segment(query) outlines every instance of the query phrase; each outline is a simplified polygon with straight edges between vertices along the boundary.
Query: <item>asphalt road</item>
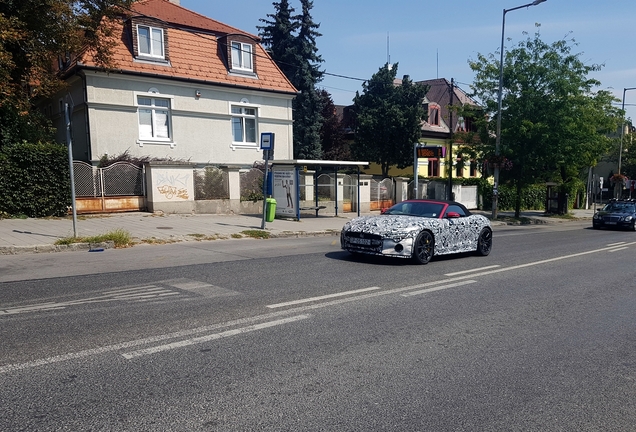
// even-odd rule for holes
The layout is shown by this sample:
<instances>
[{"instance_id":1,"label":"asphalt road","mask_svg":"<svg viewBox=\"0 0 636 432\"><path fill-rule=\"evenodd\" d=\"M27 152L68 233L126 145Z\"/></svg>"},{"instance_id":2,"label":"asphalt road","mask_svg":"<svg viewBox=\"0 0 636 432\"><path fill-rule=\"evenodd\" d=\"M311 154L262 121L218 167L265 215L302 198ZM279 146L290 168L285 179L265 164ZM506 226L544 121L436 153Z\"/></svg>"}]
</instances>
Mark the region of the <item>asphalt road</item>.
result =
<instances>
[{"instance_id":1,"label":"asphalt road","mask_svg":"<svg viewBox=\"0 0 636 432\"><path fill-rule=\"evenodd\" d=\"M401 260L354 259L338 248L337 237L263 240L246 239L130 248L96 253L85 252L2 257L0 264L0 431L86 430L105 431L357 431L366 430L409 431L541 430L558 431L633 431L636 420L636 271L633 264L636 233L589 230L589 221L540 226L496 227L491 256L442 257L420 267Z\"/></svg>"}]
</instances>

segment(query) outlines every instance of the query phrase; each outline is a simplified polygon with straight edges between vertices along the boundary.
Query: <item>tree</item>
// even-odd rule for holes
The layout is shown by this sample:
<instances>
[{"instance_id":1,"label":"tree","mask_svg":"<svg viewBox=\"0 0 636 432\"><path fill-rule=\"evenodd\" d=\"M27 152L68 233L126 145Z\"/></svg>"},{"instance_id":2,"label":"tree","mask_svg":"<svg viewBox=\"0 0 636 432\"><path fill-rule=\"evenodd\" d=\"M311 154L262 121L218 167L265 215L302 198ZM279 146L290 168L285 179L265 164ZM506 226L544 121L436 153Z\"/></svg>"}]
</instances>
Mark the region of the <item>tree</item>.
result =
<instances>
[{"instance_id":1,"label":"tree","mask_svg":"<svg viewBox=\"0 0 636 432\"><path fill-rule=\"evenodd\" d=\"M351 160L350 150L344 139L344 128L340 117L337 112L336 108L330 94L324 89L317 92L322 100L322 104L323 108L321 113L323 121L320 133L324 158L328 160Z\"/></svg>"},{"instance_id":2,"label":"tree","mask_svg":"<svg viewBox=\"0 0 636 432\"><path fill-rule=\"evenodd\" d=\"M566 192L570 184L579 181L579 176L587 167L592 166L609 150L611 143L608 134L616 131L621 117L620 111L611 105L617 100L607 90L595 90L601 82L587 76L591 73L600 70L602 65L587 65L580 58L580 54L572 52L575 40L560 40L550 44L542 42L538 29L535 34L506 52L503 68L503 85L501 123L500 154L511 160L515 169L501 172L501 182L510 182L516 189L515 216L519 217L522 190L531 184L544 181L556 181L562 185L562 192ZM471 69L477 73L472 88L489 115L483 126L481 136L486 152L492 154L496 121L499 72L499 62L494 54L484 55L478 54L477 60L469 61Z\"/></svg>"},{"instance_id":3,"label":"tree","mask_svg":"<svg viewBox=\"0 0 636 432\"><path fill-rule=\"evenodd\" d=\"M354 107L356 122L356 132L353 152L356 159L369 161L377 163L381 166L383 176L387 178L389 168L394 165L401 169L413 165L413 145L418 142L421 135L421 123L426 117L422 103L428 90L427 86L418 85L413 83L408 76L404 76L401 85L394 84L397 72L398 63L390 67L386 64L367 82L363 83L362 94L356 93L354 100Z\"/></svg>"},{"instance_id":4,"label":"tree","mask_svg":"<svg viewBox=\"0 0 636 432\"><path fill-rule=\"evenodd\" d=\"M301 0L302 14L291 16L294 10L286 0L273 3L277 13L268 15L272 20L260 20L267 25L258 27L264 44L274 60L299 92L293 103L294 125L293 129L294 141L294 157L298 159L319 159L322 155L322 149L320 139L322 100L316 89L316 84L322 79L323 73L319 67L323 60L318 54L316 40L321 34L317 31L319 24L314 23L311 16L313 2L309 0Z\"/></svg>"},{"instance_id":5,"label":"tree","mask_svg":"<svg viewBox=\"0 0 636 432\"><path fill-rule=\"evenodd\" d=\"M276 13L266 15L272 20L262 19L258 20L266 24L263 26L257 26L263 45L281 70L291 81L296 69L295 60L295 35L299 25L292 13L296 10L290 6L288 0L282 0L279 2L274 2L273 5Z\"/></svg>"},{"instance_id":6,"label":"tree","mask_svg":"<svg viewBox=\"0 0 636 432\"><path fill-rule=\"evenodd\" d=\"M50 96L64 85L53 65L57 63L58 58L73 61L72 56L88 49L93 51L98 64L107 66L110 60L110 46L108 41L109 27L102 25L104 17L111 18L124 7L128 7L133 0L8 0L0 2L0 116L3 120L11 119L17 123L9 125L17 139L30 137L37 126L48 127L34 111L31 103L34 98Z\"/></svg>"}]
</instances>

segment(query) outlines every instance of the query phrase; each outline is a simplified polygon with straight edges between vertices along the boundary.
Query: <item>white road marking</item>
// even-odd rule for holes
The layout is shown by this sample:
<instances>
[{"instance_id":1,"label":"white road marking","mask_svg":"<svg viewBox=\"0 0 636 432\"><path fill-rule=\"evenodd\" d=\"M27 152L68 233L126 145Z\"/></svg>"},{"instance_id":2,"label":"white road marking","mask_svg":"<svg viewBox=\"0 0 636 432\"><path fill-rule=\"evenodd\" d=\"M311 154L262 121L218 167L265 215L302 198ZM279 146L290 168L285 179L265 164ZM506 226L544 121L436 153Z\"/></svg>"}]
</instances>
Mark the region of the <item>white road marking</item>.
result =
<instances>
[{"instance_id":1,"label":"white road marking","mask_svg":"<svg viewBox=\"0 0 636 432\"><path fill-rule=\"evenodd\" d=\"M342 292L321 296L302 299L281 303L265 306L272 309L277 308L293 305L311 302L344 296L382 289L379 287L370 287L361 289Z\"/></svg>"},{"instance_id":2,"label":"white road marking","mask_svg":"<svg viewBox=\"0 0 636 432\"><path fill-rule=\"evenodd\" d=\"M627 242L619 242L615 243L608 244L605 246L612 247L625 244Z\"/></svg>"},{"instance_id":3,"label":"white road marking","mask_svg":"<svg viewBox=\"0 0 636 432\"><path fill-rule=\"evenodd\" d=\"M462 274L471 273L473 272L486 270L488 269L500 267L500 265L492 265L490 266L489 266L478 268L461 271L450 273L445 274L445 276L454 276Z\"/></svg>"},{"instance_id":4,"label":"white road marking","mask_svg":"<svg viewBox=\"0 0 636 432\"><path fill-rule=\"evenodd\" d=\"M151 285L146 286L107 291L96 296L77 300L72 300L61 302L49 302L24 306L17 306L9 308L0 309L0 315L8 315L41 311L47 311L63 309L72 306L87 304L117 301L138 301L169 296L177 295L181 293L164 288Z\"/></svg>"},{"instance_id":5,"label":"white road marking","mask_svg":"<svg viewBox=\"0 0 636 432\"><path fill-rule=\"evenodd\" d=\"M463 281L444 285L431 288L415 291L403 294L400 295L406 297L429 293L432 292L460 286L476 283L478 281L472 280Z\"/></svg>"},{"instance_id":6,"label":"white road marking","mask_svg":"<svg viewBox=\"0 0 636 432\"><path fill-rule=\"evenodd\" d=\"M625 250L630 248L627 247L621 247L619 248L614 249L607 251L609 252L611 252L609 253Z\"/></svg>"},{"instance_id":7,"label":"white road marking","mask_svg":"<svg viewBox=\"0 0 636 432\"><path fill-rule=\"evenodd\" d=\"M130 360L134 358L157 353L165 351L184 347L219 339L237 335L277 326L301 320L307 319L311 316L305 314L296 316L249 326L194 338L166 344L122 354L123 357Z\"/></svg>"},{"instance_id":8,"label":"white road marking","mask_svg":"<svg viewBox=\"0 0 636 432\"><path fill-rule=\"evenodd\" d=\"M447 284L472 278L482 276L534 266L587 255L594 254L614 249L610 246L605 248L597 249L509 267L495 269L469 275L459 276L454 278L387 290L373 292L362 295L338 299L311 305L306 305L249 318L245 318L218 324L191 329L102 347L47 358L24 363L12 364L0 366L0 374L15 371L23 370L35 367L117 351L166 340L179 338L194 334L201 333L237 325L242 325L264 320L287 316L291 314L304 312L355 301L430 287L440 284ZM636 244L636 242L624 243L628 246ZM0 314L5 311L0 310Z\"/></svg>"}]
</instances>

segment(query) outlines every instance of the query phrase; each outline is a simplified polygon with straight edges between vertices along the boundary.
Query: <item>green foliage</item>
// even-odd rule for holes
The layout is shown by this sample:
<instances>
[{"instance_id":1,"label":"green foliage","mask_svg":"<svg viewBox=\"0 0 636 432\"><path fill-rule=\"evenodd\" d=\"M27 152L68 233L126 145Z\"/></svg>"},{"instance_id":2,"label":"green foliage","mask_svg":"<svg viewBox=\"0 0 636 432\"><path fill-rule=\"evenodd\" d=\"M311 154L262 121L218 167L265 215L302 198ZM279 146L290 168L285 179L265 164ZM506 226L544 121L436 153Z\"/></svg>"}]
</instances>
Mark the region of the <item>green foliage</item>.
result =
<instances>
[{"instance_id":1,"label":"green foliage","mask_svg":"<svg viewBox=\"0 0 636 432\"><path fill-rule=\"evenodd\" d=\"M341 119L337 114L335 105L329 93L325 90L319 90L319 96L321 97L323 106L322 113L323 121L320 136L325 160L351 160L351 153L349 147L344 138L344 128Z\"/></svg>"},{"instance_id":2,"label":"green foliage","mask_svg":"<svg viewBox=\"0 0 636 432\"><path fill-rule=\"evenodd\" d=\"M19 215L24 214L31 217L60 216L66 214L71 203L70 188L70 180L67 148L63 145L47 143L39 143L35 144L24 142L5 146L0 149L0 213L4 212L10 215Z\"/></svg>"},{"instance_id":3,"label":"green foliage","mask_svg":"<svg viewBox=\"0 0 636 432\"><path fill-rule=\"evenodd\" d=\"M585 167L593 166L610 148L610 141L606 134L616 131L621 112L611 105L617 100L607 91L594 91L601 83L587 76L601 69L601 65L588 65L581 60L580 55L572 53L573 40L562 40L549 44L542 41L538 32L505 52L503 71L503 93L501 119L501 138L500 153L512 161L514 169L501 172L500 183L514 185L517 191L517 213L526 199L521 193L525 193L527 187L537 182L554 181L560 184L568 183L579 176ZM481 136L485 145L484 151L491 153L497 115L497 106L499 71L499 56L479 54L477 60L470 61L470 66L476 74L473 90L485 109L488 121L481 122Z\"/></svg>"},{"instance_id":4,"label":"green foliage","mask_svg":"<svg viewBox=\"0 0 636 432\"><path fill-rule=\"evenodd\" d=\"M45 119L38 111L19 111L17 107L9 103L0 104L0 148L9 145L20 142L54 142L54 130L51 125L49 120Z\"/></svg>"},{"instance_id":5,"label":"green foliage","mask_svg":"<svg viewBox=\"0 0 636 432\"><path fill-rule=\"evenodd\" d=\"M302 13L298 15L293 15L294 10L287 0L273 3L276 13L266 15L272 20L260 19L266 25L258 27L262 42L274 60L299 93L292 103L294 122L293 126L294 158L299 159L320 159L322 155L321 136L323 100L316 90L316 84L322 79L323 73L319 68L322 59L318 52L316 40L321 34L317 31L319 24L314 23L310 13L314 2L307 0L301 0Z\"/></svg>"},{"instance_id":6,"label":"green foliage","mask_svg":"<svg viewBox=\"0 0 636 432\"><path fill-rule=\"evenodd\" d=\"M405 75L400 85L394 85L398 67L397 63L391 67L386 64L373 75L369 81L363 84L363 94L356 93L354 100L354 108L356 120L356 133L355 140L352 150L355 158L377 163L381 166L383 176L387 178L389 167L395 165L401 169L411 165L413 161L413 143L418 142L421 132L421 121L427 117L423 109L422 102L428 90L426 86L416 85Z\"/></svg>"},{"instance_id":7,"label":"green foliage","mask_svg":"<svg viewBox=\"0 0 636 432\"><path fill-rule=\"evenodd\" d=\"M195 191L195 200L201 200L225 199L229 198L227 190L227 179L223 170L217 167L209 166L204 169L203 173L195 171L194 181Z\"/></svg>"},{"instance_id":8,"label":"green foliage","mask_svg":"<svg viewBox=\"0 0 636 432\"><path fill-rule=\"evenodd\" d=\"M240 233L246 236L257 239L269 239L271 236L269 232L261 230L245 230Z\"/></svg>"},{"instance_id":9,"label":"green foliage","mask_svg":"<svg viewBox=\"0 0 636 432\"><path fill-rule=\"evenodd\" d=\"M94 244L103 243L111 240L117 248L124 248L130 246L132 242L131 234L127 231L123 229L118 229L111 232L95 236L87 237L67 237L56 240L55 245L69 245L75 243L89 243Z\"/></svg>"},{"instance_id":10,"label":"green foliage","mask_svg":"<svg viewBox=\"0 0 636 432\"><path fill-rule=\"evenodd\" d=\"M263 200L263 181L264 173L259 169L253 169L248 172L241 175L241 201L250 201L255 202Z\"/></svg>"},{"instance_id":11,"label":"green foliage","mask_svg":"<svg viewBox=\"0 0 636 432\"><path fill-rule=\"evenodd\" d=\"M56 70L52 66L60 58L71 61L84 51L89 48L98 64L107 66L111 58L111 46L107 36L111 33L110 26L104 26L104 17L111 18L132 4L133 0L15 0L0 2L0 27L2 31L0 38L0 107L7 104L16 108L19 112L31 110L31 98L49 96L59 90L64 84Z\"/></svg>"}]
</instances>

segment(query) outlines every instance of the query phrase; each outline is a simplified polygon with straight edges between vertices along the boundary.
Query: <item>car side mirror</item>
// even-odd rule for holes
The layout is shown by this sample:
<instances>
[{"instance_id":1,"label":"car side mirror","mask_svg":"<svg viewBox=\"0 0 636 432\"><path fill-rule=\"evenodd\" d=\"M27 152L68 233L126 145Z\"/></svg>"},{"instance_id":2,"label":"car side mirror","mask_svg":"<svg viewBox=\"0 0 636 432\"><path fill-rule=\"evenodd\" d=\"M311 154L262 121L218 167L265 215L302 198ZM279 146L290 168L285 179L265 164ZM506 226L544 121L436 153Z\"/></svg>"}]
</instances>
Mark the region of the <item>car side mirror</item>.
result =
<instances>
[{"instance_id":1,"label":"car side mirror","mask_svg":"<svg viewBox=\"0 0 636 432\"><path fill-rule=\"evenodd\" d=\"M460 218L460 214L456 212L448 212L447 214L446 212L446 217L449 218Z\"/></svg>"}]
</instances>

